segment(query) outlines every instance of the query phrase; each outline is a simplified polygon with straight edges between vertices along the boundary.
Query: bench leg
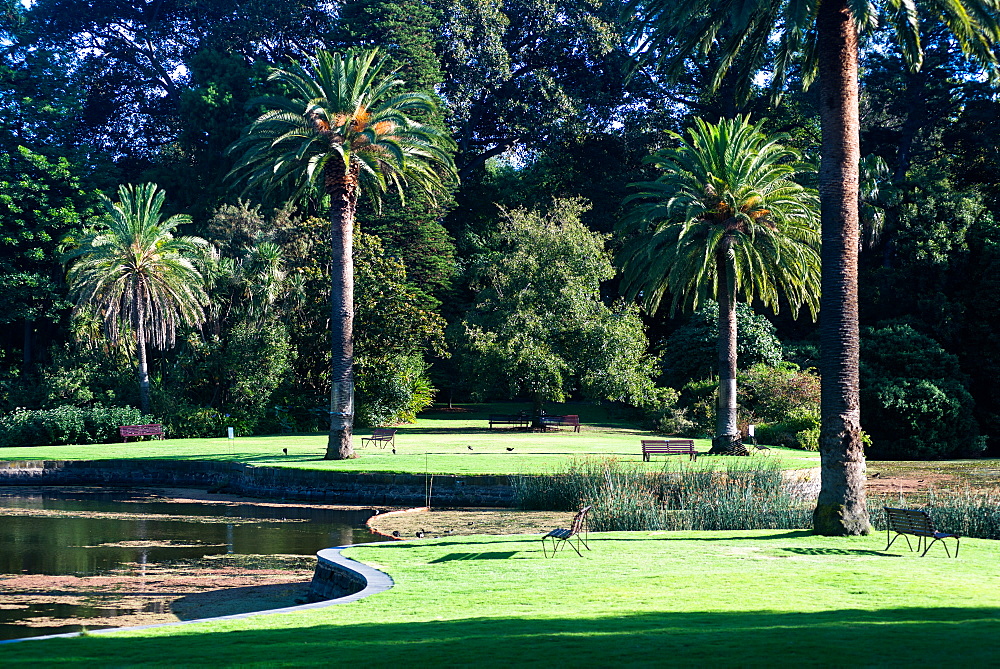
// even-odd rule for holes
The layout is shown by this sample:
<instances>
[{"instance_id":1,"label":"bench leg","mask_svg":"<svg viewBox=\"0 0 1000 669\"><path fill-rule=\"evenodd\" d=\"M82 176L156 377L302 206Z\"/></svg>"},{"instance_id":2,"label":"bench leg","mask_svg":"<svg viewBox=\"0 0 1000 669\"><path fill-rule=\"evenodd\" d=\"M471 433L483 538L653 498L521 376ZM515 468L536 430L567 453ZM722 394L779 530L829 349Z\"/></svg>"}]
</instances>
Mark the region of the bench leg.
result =
<instances>
[{"instance_id":1,"label":"bench leg","mask_svg":"<svg viewBox=\"0 0 1000 669\"><path fill-rule=\"evenodd\" d=\"M913 549L908 537L904 534L897 532L896 535L889 540L886 547L883 551L887 551L898 537L903 536L906 541L909 549L912 553ZM887 538L892 530L887 529ZM921 546L919 542L919 536L918 539L918 551Z\"/></svg>"}]
</instances>

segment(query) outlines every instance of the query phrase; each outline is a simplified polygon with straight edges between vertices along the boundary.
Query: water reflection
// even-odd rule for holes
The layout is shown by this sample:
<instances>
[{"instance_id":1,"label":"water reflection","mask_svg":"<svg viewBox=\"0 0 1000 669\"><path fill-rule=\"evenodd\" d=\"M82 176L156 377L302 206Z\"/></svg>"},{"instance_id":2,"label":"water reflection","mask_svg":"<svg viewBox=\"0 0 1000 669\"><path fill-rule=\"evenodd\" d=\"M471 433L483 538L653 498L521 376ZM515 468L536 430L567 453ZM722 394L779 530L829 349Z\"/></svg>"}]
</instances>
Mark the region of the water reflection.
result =
<instances>
[{"instance_id":1,"label":"water reflection","mask_svg":"<svg viewBox=\"0 0 1000 669\"><path fill-rule=\"evenodd\" d=\"M21 491L14 489L0 490L0 580L5 575L64 575L87 576L116 573L146 574L146 568L174 562L186 563L213 556L264 556L289 555L311 556L324 547L379 540L362 528L373 512L366 510L338 510L244 504L236 506L150 501L141 493L127 491L64 489ZM43 603L0 606L0 639L72 631L79 626L53 626L31 629L24 627L32 619L48 618L47 625L55 625L59 619L78 617L108 617L122 614L112 607ZM148 606L163 606L162 602L151 602Z\"/></svg>"}]
</instances>

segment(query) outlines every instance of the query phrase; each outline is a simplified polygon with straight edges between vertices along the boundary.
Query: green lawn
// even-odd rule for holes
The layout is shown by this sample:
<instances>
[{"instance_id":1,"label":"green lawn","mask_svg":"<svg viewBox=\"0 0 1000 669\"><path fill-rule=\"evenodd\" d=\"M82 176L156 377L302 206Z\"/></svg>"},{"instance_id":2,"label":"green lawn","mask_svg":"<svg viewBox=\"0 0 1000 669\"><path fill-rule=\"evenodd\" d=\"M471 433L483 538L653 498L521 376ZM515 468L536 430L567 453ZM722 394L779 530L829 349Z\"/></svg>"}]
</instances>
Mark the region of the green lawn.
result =
<instances>
[{"instance_id":1,"label":"green lawn","mask_svg":"<svg viewBox=\"0 0 1000 669\"><path fill-rule=\"evenodd\" d=\"M669 664L694 663L698 666L943 666L957 661L964 666L994 665L1000 658L996 640L1000 630L1000 541L964 540L959 560L946 558L938 545L925 559L894 544L892 553L882 553L885 537L822 538L805 531L766 530L733 532L613 533L591 535L592 550L582 559L567 551L548 561L542 557L537 536L451 538L350 548L346 554L387 571L397 582L393 589L359 602L310 612L71 639L21 643L0 648L4 666L136 666L277 666L340 665L465 666Z\"/></svg>"},{"instance_id":2,"label":"green lawn","mask_svg":"<svg viewBox=\"0 0 1000 669\"><path fill-rule=\"evenodd\" d=\"M322 459L326 446L326 434L297 435L203 439L184 439L76 446L45 446L25 448L0 448L0 460L88 460L134 458L241 461L257 465L351 472L362 471L462 474L548 473L563 470L572 460L593 456L611 456L641 463L640 439L651 435L612 418L600 407L569 405L549 407L549 413L579 413L584 424L580 434L563 427L559 432L534 433L487 427L488 413L511 413L523 409L524 405L484 405L464 413L433 412L421 416L415 424L400 426L396 438L396 453L376 447L361 448L361 438L371 431L359 430L355 436L355 446L360 458L344 461L326 461ZM803 469L819 466L819 454L796 450L774 448L769 456L786 469ZM726 458L700 458L698 462L707 467L727 462ZM667 457L659 457L647 465L651 469L661 469ZM709 440L698 440L695 447L706 452L710 447ZM671 460L675 463L684 457L672 455Z\"/></svg>"}]
</instances>

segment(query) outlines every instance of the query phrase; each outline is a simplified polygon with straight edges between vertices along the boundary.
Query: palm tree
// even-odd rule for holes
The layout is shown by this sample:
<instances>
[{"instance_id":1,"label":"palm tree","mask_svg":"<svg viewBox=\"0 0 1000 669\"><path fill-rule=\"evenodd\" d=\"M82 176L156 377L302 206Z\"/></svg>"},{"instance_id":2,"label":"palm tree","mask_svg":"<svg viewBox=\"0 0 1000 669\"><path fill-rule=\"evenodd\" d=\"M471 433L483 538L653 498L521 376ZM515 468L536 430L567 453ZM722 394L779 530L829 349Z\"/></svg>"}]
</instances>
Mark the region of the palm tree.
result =
<instances>
[{"instance_id":1,"label":"palm tree","mask_svg":"<svg viewBox=\"0 0 1000 669\"><path fill-rule=\"evenodd\" d=\"M664 172L656 181L631 184L639 190L625 201L633 206L621 223L624 230L634 233L620 256L624 268L623 291L632 298L640 297L649 313L655 313L666 293L671 295L672 307L697 309L706 298L713 297L719 302L719 407L713 452L727 452L739 434L737 423L736 384L737 343L736 300L759 301L776 311L781 293L795 310L805 304L814 315L818 307L819 267L816 194L792 180L809 167L796 161L798 154L780 144L785 135L768 139L743 117L711 124L697 118L687 140L672 132L679 146L657 152L645 160Z\"/></svg>"},{"instance_id":2,"label":"palm tree","mask_svg":"<svg viewBox=\"0 0 1000 669\"><path fill-rule=\"evenodd\" d=\"M160 212L166 195L153 183L119 186L117 203L102 195L101 199L106 215L104 224L80 242L79 246L66 256L67 262L76 260L68 269L67 280L76 315L91 307L100 315L106 335L111 342L117 343L127 331L134 335L141 408L144 413L149 411L149 379L146 350L148 343L161 350L173 345L180 324L197 325L204 320L203 306L207 304L203 278L195 263L196 254L208 243L199 237L174 237L176 226L191 222L188 216L176 215L163 219Z\"/></svg>"},{"instance_id":3,"label":"palm tree","mask_svg":"<svg viewBox=\"0 0 1000 669\"><path fill-rule=\"evenodd\" d=\"M667 54L668 71L678 72L690 58L716 49L720 54L716 85L733 66L745 65L740 78L748 80L769 61L775 91L785 84L786 74L799 56L806 86L818 79L822 153L819 177L822 237L821 360L821 489L814 516L815 532L826 535L867 534L871 529L865 498L866 475L860 425L857 269L859 230L859 35L884 20L891 23L911 67L919 68L922 57L919 29L920 9L944 22L965 54L992 68L999 60L993 48L1000 40L1000 0L631 0L636 14L636 31L645 52Z\"/></svg>"},{"instance_id":4,"label":"palm tree","mask_svg":"<svg viewBox=\"0 0 1000 669\"><path fill-rule=\"evenodd\" d=\"M376 198L391 188L403 196L403 184L410 184L433 197L446 177L456 177L452 155L455 145L440 129L413 121L411 113L431 113L435 107L433 98L423 93L394 91L402 82L386 69L387 60L377 49L340 54L320 51L312 63L272 71L268 79L283 84L289 95L264 97L255 102L269 109L250 124L228 151L239 158L229 177L245 183L248 188L259 186L271 191L291 184L298 196L318 187L329 200L332 245L331 290L332 367L331 374L330 434L326 458L333 459L356 457L352 448L353 408L353 276L352 247L354 220L359 193L364 190Z\"/></svg>"}]
</instances>

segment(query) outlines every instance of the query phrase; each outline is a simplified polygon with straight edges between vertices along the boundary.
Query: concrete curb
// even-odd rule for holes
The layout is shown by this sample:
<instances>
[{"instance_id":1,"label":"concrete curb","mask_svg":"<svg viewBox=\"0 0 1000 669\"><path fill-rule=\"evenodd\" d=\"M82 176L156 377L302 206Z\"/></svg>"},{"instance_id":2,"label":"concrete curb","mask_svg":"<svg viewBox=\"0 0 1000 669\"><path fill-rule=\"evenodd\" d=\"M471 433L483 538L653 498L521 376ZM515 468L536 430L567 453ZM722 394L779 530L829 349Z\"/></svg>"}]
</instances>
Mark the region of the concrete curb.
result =
<instances>
[{"instance_id":1,"label":"concrete curb","mask_svg":"<svg viewBox=\"0 0 1000 669\"><path fill-rule=\"evenodd\" d=\"M330 569L349 572L351 576L363 581L366 585L362 590L346 596L289 607L216 617L139 626L88 630L87 635L93 635L187 625L212 621L236 620L259 616L301 612L354 602L369 596L389 590L395 584L388 574L346 557L341 554L342 549L358 546L382 546L381 542L334 547L321 550L317 553L318 569L323 565ZM6 640L0 640L0 645L21 642L60 638L71 638L81 636L81 632L66 633Z\"/></svg>"}]
</instances>

